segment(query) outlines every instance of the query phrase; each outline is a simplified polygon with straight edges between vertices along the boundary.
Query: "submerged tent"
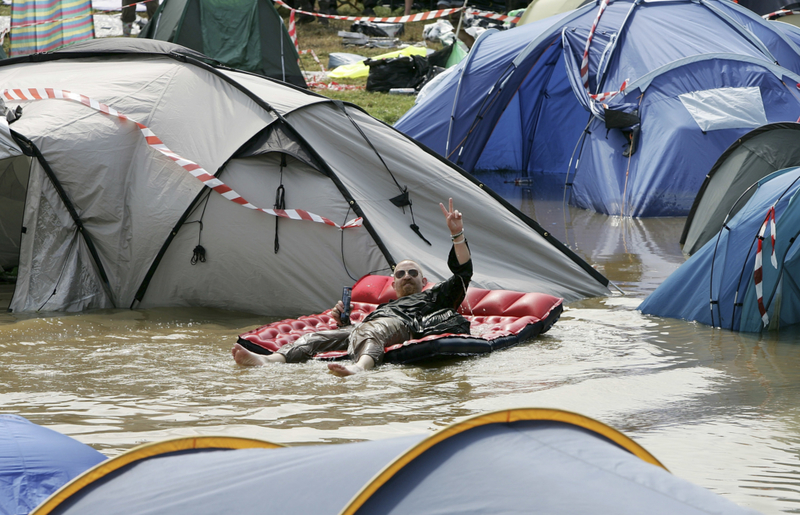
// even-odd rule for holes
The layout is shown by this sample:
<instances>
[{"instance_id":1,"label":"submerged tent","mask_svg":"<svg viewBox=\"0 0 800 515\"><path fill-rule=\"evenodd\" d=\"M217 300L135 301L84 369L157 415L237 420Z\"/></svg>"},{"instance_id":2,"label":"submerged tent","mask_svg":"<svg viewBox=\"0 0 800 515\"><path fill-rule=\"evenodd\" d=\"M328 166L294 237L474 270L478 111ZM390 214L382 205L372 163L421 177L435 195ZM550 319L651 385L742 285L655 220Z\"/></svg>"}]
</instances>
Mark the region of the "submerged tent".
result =
<instances>
[{"instance_id":1,"label":"submerged tent","mask_svg":"<svg viewBox=\"0 0 800 515\"><path fill-rule=\"evenodd\" d=\"M23 150L29 158L29 176L16 205L22 222L11 235L19 249L19 272L10 308L15 312L66 311L113 307L204 306L291 317L328 309L344 287L367 273L386 273L403 258L416 258L431 281L449 277L446 259L451 243L439 204L451 197L464 216L475 265L474 287L541 292L568 299L608 294L607 280L535 222L468 175L355 106L342 103L256 75L208 66L195 52L159 41L116 38L75 45L67 51L0 62L0 84L9 112L22 112L0 135L10 142L0 146L0 174L9 170L2 159L16 159Z\"/></svg>"},{"instance_id":2,"label":"submerged tent","mask_svg":"<svg viewBox=\"0 0 800 515\"><path fill-rule=\"evenodd\" d=\"M734 216L756 190L751 186L768 175L779 170L800 165L800 123L777 123L763 126L748 133L740 138L723 153L708 173L700 189L687 219L680 242L684 245L683 251L690 256L716 235L722 227L726 217Z\"/></svg>"},{"instance_id":3,"label":"submerged tent","mask_svg":"<svg viewBox=\"0 0 800 515\"><path fill-rule=\"evenodd\" d=\"M28 513L57 490L85 471L106 460L106 456L86 445L72 438L52 430L37 425L18 415L0 414L0 513L14 515Z\"/></svg>"},{"instance_id":4,"label":"submerged tent","mask_svg":"<svg viewBox=\"0 0 800 515\"><path fill-rule=\"evenodd\" d=\"M394 126L477 176L480 170L510 170L530 179L537 188L558 187L560 199L565 188L571 204L607 214L638 216L686 216L704 177L720 154L741 135L768 122L795 121L800 114L800 48L771 23L727 0L649 2L618 0L609 2L601 14L600 1L504 32L485 33L474 45L468 57L433 90L398 121ZM585 74L580 70L589 43Z\"/></svg>"},{"instance_id":5,"label":"submerged tent","mask_svg":"<svg viewBox=\"0 0 800 515\"><path fill-rule=\"evenodd\" d=\"M712 326L747 332L757 332L765 328L774 329L800 323L800 257L795 241L800 231L800 199L797 194L800 183L800 168L796 167L775 172L754 185L755 190L747 203L726 223L724 228L663 282L639 307L642 313L701 322Z\"/></svg>"},{"instance_id":6,"label":"submerged tent","mask_svg":"<svg viewBox=\"0 0 800 515\"><path fill-rule=\"evenodd\" d=\"M266 513L341 514L391 513L396 514L455 513L485 514L510 513L585 514L663 514L752 513L709 491L671 475L650 453L621 433L597 421L574 413L550 409L516 409L478 415L428 436L412 436L350 444L285 447L236 438L193 437L140 446L90 470L43 503L31 515L52 515L136 514L162 512L167 505L171 514L214 515L221 513L254 514Z\"/></svg>"},{"instance_id":7,"label":"submerged tent","mask_svg":"<svg viewBox=\"0 0 800 515\"><path fill-rule=\"evenodd\" d=\"M138 37L153 39L175 43L197 51L228 67L260 74L302 87L307 87L299 67L297 51L280 16L270 0L162 0L158 10Z\"/></svg>"}]
</instances>

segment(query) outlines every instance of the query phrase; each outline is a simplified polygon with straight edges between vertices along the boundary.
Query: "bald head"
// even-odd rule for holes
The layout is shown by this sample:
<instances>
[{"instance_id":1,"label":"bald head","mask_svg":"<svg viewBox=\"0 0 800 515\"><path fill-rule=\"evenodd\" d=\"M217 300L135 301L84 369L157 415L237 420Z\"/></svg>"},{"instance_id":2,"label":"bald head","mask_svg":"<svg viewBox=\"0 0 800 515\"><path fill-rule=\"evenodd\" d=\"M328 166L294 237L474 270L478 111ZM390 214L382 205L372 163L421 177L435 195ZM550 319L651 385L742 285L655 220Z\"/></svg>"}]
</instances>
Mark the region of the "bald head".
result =
<instances>
[{"instance_id":1,"label":"bald head","mask_svg":"<svg viewBox=\"0 0 800 515\"><path fill-rule=\"evenodd\" d=\"M427 279L423 277L423 273L419 264L411 260L403 260L396 265L394 272L394 277L392 285L398 297L398 298L420 292L427 283Z\"/></svg>"}]
</instances>

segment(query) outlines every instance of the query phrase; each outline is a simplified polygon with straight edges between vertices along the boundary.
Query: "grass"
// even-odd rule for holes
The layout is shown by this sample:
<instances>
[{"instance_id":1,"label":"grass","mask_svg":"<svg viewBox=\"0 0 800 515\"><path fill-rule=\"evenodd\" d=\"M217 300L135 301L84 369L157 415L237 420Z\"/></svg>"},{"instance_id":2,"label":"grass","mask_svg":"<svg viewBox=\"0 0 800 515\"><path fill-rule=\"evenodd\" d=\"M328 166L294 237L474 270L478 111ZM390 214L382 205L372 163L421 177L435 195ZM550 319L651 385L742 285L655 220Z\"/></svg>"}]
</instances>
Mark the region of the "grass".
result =
<instances>
[{"instance_id":1,"label":"grass","mask_svg":"<svg viewBox=\"0 0 800 515\"><path fill-rule=\"evenodd\" d=\"M335 79L337 84L359 88L339 91L328 89L314 89L319 93L330 98L353 103L363 108L371 115L389 124L396 122L414 104L415 96L410 96L365 91L366 78L355 79ZM317 22L297 25L297 41L301 50L313 50L320 62L327 70L328 58L331 53L343 52L372 57L398 49L370 48L355 46L345 46L337 31L348 31L353 22L345 20L329 20L327 26ZM404 43L414 44L423 42L422 32L425 24L434 23L430 20L418 22L405 23L405 33L398 38ZM312 72L322 71L320 66L309 53L300 56L301 70ZM375 7L376 15L381 17L402 16L403 12L402 6L392 12L387 6ZM361 12L347 6L339 7L339 15L356 16ZM441 49L441 44L426 42L427 46L435 50ZM281 9L281 13L288 22L288 11Z\"/></svg>"}]
</instances>

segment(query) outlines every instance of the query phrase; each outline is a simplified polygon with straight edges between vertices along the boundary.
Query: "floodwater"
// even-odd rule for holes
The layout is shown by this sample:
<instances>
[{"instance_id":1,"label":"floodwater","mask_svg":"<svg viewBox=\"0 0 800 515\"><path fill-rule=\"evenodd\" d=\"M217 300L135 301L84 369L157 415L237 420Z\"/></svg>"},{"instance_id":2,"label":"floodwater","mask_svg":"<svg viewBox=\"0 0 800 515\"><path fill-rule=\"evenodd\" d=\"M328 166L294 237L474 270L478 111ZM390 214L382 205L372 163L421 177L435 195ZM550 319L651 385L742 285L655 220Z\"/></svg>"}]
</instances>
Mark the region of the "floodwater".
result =
<instances>
[{"instance_id":1,"label":"floodwater","mask_svg":"<svg viewBox=\"0 0 800 515\"><path fill-rule=\"evenodd\" d=\"M639 303L684 261L678 242L685 218L636 220L608 217L562 206L561 202L533 201L526 189L510 187L503 194L612 280L626 294L571 303L558 323L540 338L489 356L451 361L435 367L385 365L370 373L343 379L330 375L324 363L249 368L236 366L228 353L238 334L275 319L208 309L112 310L65 316L32 317L0 313L0 412L15 413L80 440L112 457L141 443L178 436L216 434L256 437L284 444L317 444L372 440L433 431L471 415L504 408L551 407L574 411L611 425L643 445L674 474L765 514L800 512L800 330L760 335L737 334L677 320L647 317L635 310Z\"/></svg>"}]
</instances>

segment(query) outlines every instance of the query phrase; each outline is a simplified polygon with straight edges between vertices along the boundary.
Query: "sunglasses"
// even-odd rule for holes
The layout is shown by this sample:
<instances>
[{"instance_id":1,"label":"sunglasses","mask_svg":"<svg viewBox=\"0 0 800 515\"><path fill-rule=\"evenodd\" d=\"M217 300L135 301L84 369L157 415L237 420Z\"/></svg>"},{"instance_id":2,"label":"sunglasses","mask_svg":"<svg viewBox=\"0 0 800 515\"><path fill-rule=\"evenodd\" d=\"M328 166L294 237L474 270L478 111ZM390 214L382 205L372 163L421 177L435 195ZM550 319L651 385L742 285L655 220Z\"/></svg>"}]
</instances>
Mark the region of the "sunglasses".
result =
<instances>
[{"instance_id":1,"label":"sunglasses","mask_svg":"<svg viewBox=\"0 0 800 515\"><path fill-rule=\"evenodd\" d=\"M418 276L419 274L419 270L413 268L408 270L396 270L394 274L395 279L400 279L404 277L407 271L409 275L409 276L414 278Z\"/></svg>"}]
</instances>

